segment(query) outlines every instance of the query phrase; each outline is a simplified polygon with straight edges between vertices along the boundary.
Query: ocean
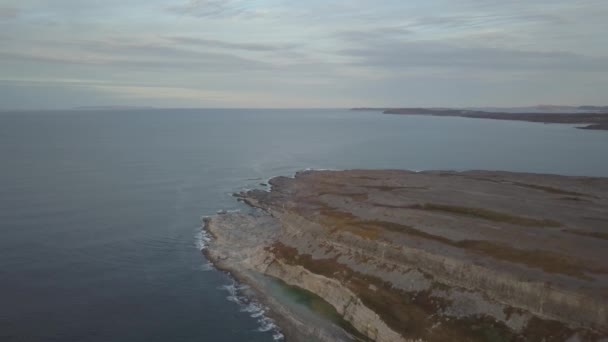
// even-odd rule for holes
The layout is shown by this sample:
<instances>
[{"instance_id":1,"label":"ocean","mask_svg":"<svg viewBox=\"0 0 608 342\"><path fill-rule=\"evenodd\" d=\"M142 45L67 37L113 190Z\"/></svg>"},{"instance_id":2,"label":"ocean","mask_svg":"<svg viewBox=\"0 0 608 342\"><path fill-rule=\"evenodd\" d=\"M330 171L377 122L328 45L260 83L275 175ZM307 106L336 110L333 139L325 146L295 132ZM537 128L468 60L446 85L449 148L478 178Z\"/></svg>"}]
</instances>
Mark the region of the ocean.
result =
<instances>
[{"instance_id":1,"label":"ocean","mask_svg":"<svg viewBox=\"0 0 608 342\"><path fill-rule=\"evenodd\" d=\"M201 218L221 210L244 210L230 194L240 190L258 187L272 176L291 175L301 169L400 168L415 170L444 169L455 170L486 169L608 177L608 132L579 130L567 125L454 118L403 116L335 109L296 110L230 109L196 110L0 112L0 341L272 341L280 338L280 332L256 305L239 296L232 278L210 266L200 252L206 239L201 234Z\"/></svg>"}]
</instances>

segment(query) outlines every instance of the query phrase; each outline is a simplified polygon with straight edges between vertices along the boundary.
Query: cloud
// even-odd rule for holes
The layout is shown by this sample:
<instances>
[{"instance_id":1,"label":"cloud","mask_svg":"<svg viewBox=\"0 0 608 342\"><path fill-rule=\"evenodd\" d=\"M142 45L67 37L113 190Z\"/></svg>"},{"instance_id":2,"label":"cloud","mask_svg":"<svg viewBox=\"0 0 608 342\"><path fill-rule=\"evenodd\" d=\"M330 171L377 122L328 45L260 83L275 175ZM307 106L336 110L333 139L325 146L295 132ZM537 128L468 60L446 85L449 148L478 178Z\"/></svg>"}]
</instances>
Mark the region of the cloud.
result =
<instances>
[{"instance_id":1,"label":"cloud","mask_svg":"<svg viewBox=\"0 0 608 342\"><path fill-rule=\"evenodd\" d=\"M19 12L16 8L12 7L6 7L0 6L0 21L3 20L17 19Z\"/></svg>"},{"instance_id":2,"label":"cloud","mask_svg":"<svg viewBox=\"0 0 608 342\"><path fill-rule=\"evenodd\" d=\"M70 44L56 44L55 47L42 46L32 49L0 52L0 59L4 60L85 65L96 66L107 66L138 69L153 69L157 68L183 70L191 70L195 72L227 72L252 71L272 68L270 64L263 62L249 59L231 54L179 48L170 44L126 42L96 40L94 41L82 41Z\"/></svg>"},{"instance_id":3,"label":"cloud","mask_svg":"<svg viewBox=\"0 0 608 342\"><path fill-rule=\"evenodd\" d=\"M167 7L168 11L175 14L203 18L222 18L245 17L251 17L263 13L263 11L256 11L244 6L242 2L237 0L190 0L187 2L179 5L175 5Z\"/></svg>"},{"instance_id":4,"label":"cloud","mask_svg":"<svg viewBox=\"0 0 608 342\"><path fill-rule=\"evenodd\" d=\"M379 40L396 39L410 34L413 32L401 26L386 26L384 27L377 27L362 29L341 30L334 33L334 35L337 39L352 43L364 42L373 42Z\"/></svg>"},{"instance_id":5,"label":"cloud","mask_svg":"<svg viewBox=\"0 0 608 342\"><path fill-rule=\"evenodd\" d=\"M210 39L189 37L176 36L167 38L172 41L189 45L193 45L197 46L233 50L260 51L276 51L289 49L293 47L293 44L287 44L279 45L256 43L239 43Z\"/></svg>"},{"instance_id":6,"label":"cloud","mask_svg":"<svg viewBox=\"0 0 608 342\"><path fill-rule=\"evenodd\" d=\"M481 92L485 99L499 100L509 88L526 89L516 94L529 98L546 94L545 103L553 93L556 100L578 96L602 100L607 87L602 81L608 71L608 48L603 43L608 3L604 0L515 0L511 1L485 0L371 1L367 0L309 1L262 0L108 0L96 3L78 0L0 0L0 74L7 79L49 80L74 79L106 83L88 90L123 100L146 102L145 97L162 98L162 94L171 94L173 103L205 97L209 101L219 101L212 92L235 95L221 99L228 107L231 101L247 102L263 98L270 105L277 99L293 99L303 106L305 101L335 103L339 99L375 103L381 106L399 102L410 92L412 100L423 99L430 105L443 105L432 101L456 101L458 96L476 100ZM66 85L59 87L71 95L79 85ZM14 86L15 91L26 91L27 86ZM157 92L152 86L166 87ZM257 97L262 89L266 96ZM42 86L31 85L42 92ZM492 98L492 91L501 95ZM519 99L513 95L508 101Z\"/></svg>"},{"instance_id":7,"label":"cloud","mask_svg":"<svg viewBox=\"0 0 608 342\"><path fill-rule=\"evenodd\" d=\"M414 30L439 30L462 29L470 30L482 27L503 27L514 25L543 24L556 25L565 24L565 20L558 16L540 13L521 13L523 12L511 13L491 13L460 15L438 16L428 16L418 17L406 20L405 27Z\"/></svg>"},{"instance_id":8,"label":"cloud","mask_svg":"<svg viewBox=\"0 0 608 342\"><path fill-rule=\"evenodd\" d=\"M391 69L424 68L445 68L467 70L526 71L538 70L536 71L550 70L561 71L565 70L574 71L589 71L608 72L608 57L592 57L572 52L523 50L487 47L483 46L460 46L454 41L407 41L403 42L376 42L369 45L341 50L341 54L354 58L354 64L361 66L367 66Z\"/></svg>"}]
</instances>

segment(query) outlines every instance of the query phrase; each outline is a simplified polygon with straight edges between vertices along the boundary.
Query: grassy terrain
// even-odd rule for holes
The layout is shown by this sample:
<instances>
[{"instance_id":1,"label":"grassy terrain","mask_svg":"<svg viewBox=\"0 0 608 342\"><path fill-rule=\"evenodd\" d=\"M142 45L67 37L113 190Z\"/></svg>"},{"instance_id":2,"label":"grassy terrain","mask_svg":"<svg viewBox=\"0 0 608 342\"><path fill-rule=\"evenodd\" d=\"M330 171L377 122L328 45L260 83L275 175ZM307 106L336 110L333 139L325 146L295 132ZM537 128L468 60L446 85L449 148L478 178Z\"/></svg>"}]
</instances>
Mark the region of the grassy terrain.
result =
<instances>
[{"instance_id":1,"label":"grassy terrain","mask_svg":"<svg viewBox=\"0 0 608 342\"><path fill-rule=\"evenodd\" d=\"M414 205L409 208L415 209L432 211L436 211L483 219L496 222L515 224L530 227L558 227L562 226L560 223L549 219L538 219L513 215L492 210L481 208L466 207L440 204L425 203L427 204Z\"/></svg>"},{"instance_id":2,"label":"grassy terrain","mask_svg":"<svg viewBox=\"0 0 608 342\"><path fill-rule=\"evenodd\" d=\"M563 231L566 232L583 236L585 236L599 239L608 240L608 233L602 232L587 231L570 229L567 229Z\"/></svg>"},{"instance_id":3,"label":"grassy terrain","mask_svg":"<svg viewBox=\"0 0 608 342\"><path fill-rule=\"evenodd\" d=\"M539 190L549 193L556 194L564 195L577 196L585 196L587 195L581 193L569 191L557 188L532 184L517 182L513 182L512 184L523 187Z\"/></svg>"},{"instance_id":4,"label":"grassy terrain","mask_svg":"<svg viewBox=\"0 0 608 342\"><path fill-rule=\"evenodd\" d=\"M364 220L348 212L330 208L325 208L320 211L322 215L319 219L321 224L333 233L348 232L369 240L377 240L385 238L384 232L399 233L434 241L451 246L463 249L470 252L500 260L524 265L529 267L541 269L549 273L563 274L587 280L591 277L586 273L608 273L608 269L604 267L597 267L579 259L566 255L541 249L531 250L516 248L499 242L486 240L468 240L456 241L440 236L428 233L420 229L407 225L391 222L376 220ZM541 224L546 222L532 219L506 216L510 222L522 222ZM496 215L496 213L483 209L472 212L476 215ZM503 220L507 219L498 212L498 216ZM470 208L465 208L468 214Z\"/></svg>"}]
</instances>

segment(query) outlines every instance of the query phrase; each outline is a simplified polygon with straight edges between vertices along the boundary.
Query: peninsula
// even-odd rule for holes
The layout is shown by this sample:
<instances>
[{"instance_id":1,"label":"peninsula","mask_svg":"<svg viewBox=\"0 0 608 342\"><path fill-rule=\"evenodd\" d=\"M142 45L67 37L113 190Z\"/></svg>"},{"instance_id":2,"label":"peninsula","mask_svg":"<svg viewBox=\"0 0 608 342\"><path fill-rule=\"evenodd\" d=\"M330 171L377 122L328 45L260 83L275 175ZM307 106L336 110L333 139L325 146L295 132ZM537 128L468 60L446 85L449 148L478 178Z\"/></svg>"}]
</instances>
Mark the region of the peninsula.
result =
<instances>
[{"instance_id":1,"label":"peninsula","mask_svg":"<svg viewBox=\"0 0 608 342\"><path fill-rule=\"evenodd\" d=\"M577 128L592 130L608 130L608 107L603 107L584 106L575 108L578 110L584 110L585 112L526 112L519 112L513 113L463 109L439 108L355 108L352 110L375 111L380 111L385 114L406 115L448 116L457 117L500 120L523 121L545 123L580 124L584 126Z\"/></svg>"},{"instance_id":2,"label":"peninsula","mask_svg":"<svg viewBox=\"0 0 608 342\"><path fill-rule=\"evenodd\" d=\"M538 174L480 171L455 172L451 171L351 170L347 171L302 171L292 177L277 177L270 180L270 191L252 190L235 195L253 209L248 213L223 213L205 220L205 228L213 238L204 253L219 268L230 272L253 289L254 294L270 308L289 341L543 341L594 341L608 335L608 178L574 177ZM312 323L274 298L264 279L275 279L319 296L331 306L355 331Z\"/></svg>"}]
</instances>

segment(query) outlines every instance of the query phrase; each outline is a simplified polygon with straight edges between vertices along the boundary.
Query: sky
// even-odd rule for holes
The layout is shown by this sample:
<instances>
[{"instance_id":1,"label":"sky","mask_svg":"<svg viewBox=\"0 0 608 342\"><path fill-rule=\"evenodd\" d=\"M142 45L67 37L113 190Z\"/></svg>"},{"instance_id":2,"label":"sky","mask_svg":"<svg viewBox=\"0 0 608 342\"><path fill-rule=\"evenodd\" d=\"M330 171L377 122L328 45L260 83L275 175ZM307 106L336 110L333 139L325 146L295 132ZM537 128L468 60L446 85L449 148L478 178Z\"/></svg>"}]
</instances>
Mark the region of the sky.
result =
<instances>
[{"instance_id":1,"label":"sky","mask_svg":"<svg viewBox=\"0 0 608 342\"><path fill-rule=\"evenodd\" d=\"M172 0L0 0L0 109L57 109L87 106L204 107L303 107L496 106L524 106L542 104L569 105L608 105L608 1L604 0L325 0Z\"/></svg>"}]
</instances>

